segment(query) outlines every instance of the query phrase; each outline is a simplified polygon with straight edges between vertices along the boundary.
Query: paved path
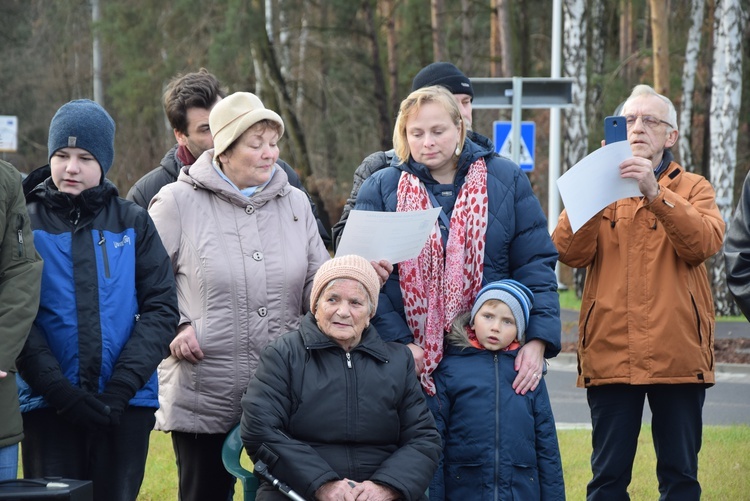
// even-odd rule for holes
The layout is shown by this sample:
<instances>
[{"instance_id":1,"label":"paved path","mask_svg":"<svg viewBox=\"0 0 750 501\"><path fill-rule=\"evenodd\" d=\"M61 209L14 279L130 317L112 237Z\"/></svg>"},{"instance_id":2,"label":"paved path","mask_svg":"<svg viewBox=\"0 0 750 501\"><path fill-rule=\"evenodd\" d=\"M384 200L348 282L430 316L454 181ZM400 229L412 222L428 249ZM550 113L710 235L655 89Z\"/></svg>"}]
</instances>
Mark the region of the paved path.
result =
<instances>
[{"instance_id":1,"label":"paved path","mask_svg":"<svg viewBox=\"0 0 750 501\"><path fill-rule=\"evenodd\" d=\"M706 401L704 405L704 425L713 425L750 424L750 364L717 364L716 378L718 383L706 391ZM546 381L556 422L559 429L570 428L590 428L591 424L585 389L576 387L577 368L575 354L563 353L550 361ZM650 423L650 412L646 403L643 418L643 423Z\"/></svg>"}]
</instances>

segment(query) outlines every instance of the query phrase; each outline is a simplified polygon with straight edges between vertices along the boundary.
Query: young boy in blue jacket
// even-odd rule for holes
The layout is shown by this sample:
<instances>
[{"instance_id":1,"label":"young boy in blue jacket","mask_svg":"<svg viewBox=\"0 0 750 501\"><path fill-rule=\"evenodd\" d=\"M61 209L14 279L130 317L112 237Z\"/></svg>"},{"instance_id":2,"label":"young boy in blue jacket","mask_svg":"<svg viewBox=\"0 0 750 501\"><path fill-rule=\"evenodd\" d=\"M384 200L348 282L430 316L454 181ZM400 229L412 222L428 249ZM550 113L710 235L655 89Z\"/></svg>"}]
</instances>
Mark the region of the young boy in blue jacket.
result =
<instances>
[{"instance_id":1,"label":"young boy in blue jacket","mask_svg":"<svg viewBox=\"0 0 750 501\"><path fill-rule=\"evenodd\" d=\"M430 488L430 499L436 501L460 499L483 500L521 499L526 500L564 500L565 496L562 467L553 415L547 390L541 374L536 375L541 380L537 389L524 395L516 394L511 385L516 376L514 360L522 343L533 300L533 293L521 283L507 278L486 285L479 292L471 311L457 318L450 333L446 335L445 355L434 375L438 402L436 421L443 440L443 456Z\"/></svg>"}]
</instances>

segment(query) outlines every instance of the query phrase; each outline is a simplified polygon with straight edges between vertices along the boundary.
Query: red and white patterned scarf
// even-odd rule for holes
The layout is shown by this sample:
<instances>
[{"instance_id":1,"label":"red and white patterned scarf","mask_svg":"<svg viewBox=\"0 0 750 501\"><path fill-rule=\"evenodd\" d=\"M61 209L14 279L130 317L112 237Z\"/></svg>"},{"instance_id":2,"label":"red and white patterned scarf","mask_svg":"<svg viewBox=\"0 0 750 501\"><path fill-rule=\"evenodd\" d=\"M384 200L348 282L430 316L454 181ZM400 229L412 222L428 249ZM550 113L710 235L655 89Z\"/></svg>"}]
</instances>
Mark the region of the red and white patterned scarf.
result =
<instances>
[{"instance_id":1,"label":"red and white patterned scarf","mask_svg":"<svg viewBox=\"0 0 750 501\"><path fill-rule=\"evenodd\" d=\"M462 312L469 310L482 284L485 236L487 225L488 196L487 191L487 172L485 160L481 158L470 166L465 181L458 194L450 221L449 238L444 252L440 229L437 222L419 256L399 264L399 276L407 323L413 334L416 344L424 349L424 369L420 376L421 384L430 396L435 394L435 386L431 375L443 357L443 342L445 331L449 330L453 319ZM397 212L403 212L428 209L432 206L424 184L413 174L403 172L399 180Z\"/></svg>"}]
</instances>

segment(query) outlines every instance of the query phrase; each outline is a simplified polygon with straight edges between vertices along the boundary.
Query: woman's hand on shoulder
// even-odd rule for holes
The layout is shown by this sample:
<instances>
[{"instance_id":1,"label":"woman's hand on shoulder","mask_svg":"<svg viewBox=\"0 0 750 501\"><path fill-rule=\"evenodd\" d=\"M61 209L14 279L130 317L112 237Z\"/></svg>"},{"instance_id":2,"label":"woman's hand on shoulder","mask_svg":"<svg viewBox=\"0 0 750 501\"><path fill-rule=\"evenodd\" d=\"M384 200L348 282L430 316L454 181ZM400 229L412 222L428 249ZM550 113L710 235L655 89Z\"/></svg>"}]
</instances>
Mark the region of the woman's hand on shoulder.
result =
<instances>
[{"instance_id":1,"label":"woman's hand on shoulder","mask_svg":"<svg viewBox=\"0 0 750 501\"><path fill-rule=\"evenodd\" d=\"M184 324L178 327L177 334L170 344L170 353L179 360L186 360L195 365L205 357L199 345L194 327L190 324Z\"/></svg>"},{"instance_id":2,"label":"woman's hand on shoulder","mask_svg":"<svg viewBox=\"0 0 750 501\"><path fill-rule=\"evenodd\" d=\"M520 348L515 360L515 368L518 373L512 385L513 388L517 394L525 395L529 391L534 391L537 387L543 375L545 343L538 339L533 339L528 341Z\"/></svg>"},{"instance_id":3,"label":"woman's hand on shoulder","mask_svg":"<svg viewBox=\"0 0 750 501\"><path fill-rule=\"evenodd\" d=\"M409 343L406 345L410 350L414 359L415 365L415 369L418 376L423 372L424 368L424 349L414 343Z\"/></svg>"},{"instance_id":4,"label":"woman's hand on shoulder","mask_svg":"<svg viewBox=\"0 0 750 501\"><path fill-rule=\"evenodd\" d=\"M389 261L385 260L378 261L371 261L371 263L378 276L380 283L381 288L385 283L390 275L393 271L394 267Z\"/></svg>"}]
</instances>

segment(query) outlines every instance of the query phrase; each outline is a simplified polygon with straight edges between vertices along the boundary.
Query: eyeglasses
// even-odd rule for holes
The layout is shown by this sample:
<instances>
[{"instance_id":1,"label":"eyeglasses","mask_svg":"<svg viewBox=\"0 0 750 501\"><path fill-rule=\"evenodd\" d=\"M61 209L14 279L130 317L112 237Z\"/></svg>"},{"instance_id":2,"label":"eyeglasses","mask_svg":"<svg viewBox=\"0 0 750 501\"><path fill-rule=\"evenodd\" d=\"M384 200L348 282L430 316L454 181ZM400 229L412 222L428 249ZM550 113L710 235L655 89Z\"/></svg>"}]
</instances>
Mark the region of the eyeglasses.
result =
<instances>
[{"instance_id":1,"label":"eyeglasses","mask_svg":"<svg viewBox=\"0 0 750 501\"><path fill-rule=\"evenodd\" d=\"M638 118L641 118L642 122L647 128L654 129L660 125L660 124L664 124L672 128L674 128L669 122L665 121L653 116L647 115L625 115L626 124L628 129L632 128L635 124Z\"/></svg>"}]
</instances>

